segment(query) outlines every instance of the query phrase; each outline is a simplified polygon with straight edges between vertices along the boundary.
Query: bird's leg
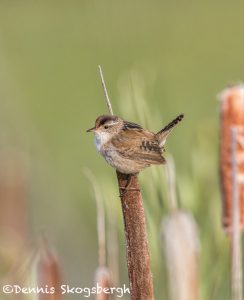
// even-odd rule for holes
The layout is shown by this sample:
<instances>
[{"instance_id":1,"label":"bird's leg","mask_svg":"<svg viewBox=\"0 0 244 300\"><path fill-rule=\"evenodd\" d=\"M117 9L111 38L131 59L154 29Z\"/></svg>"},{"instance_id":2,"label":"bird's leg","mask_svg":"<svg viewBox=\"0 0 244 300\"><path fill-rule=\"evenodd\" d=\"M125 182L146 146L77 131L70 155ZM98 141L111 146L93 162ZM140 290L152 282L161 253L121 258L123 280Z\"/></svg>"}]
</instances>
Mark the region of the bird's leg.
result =
<instances>
[{"instance_id":1,"label":"bird's leg","mask_svg":"<svg viewBox=\"0 0 244 300\"><path fill-rule=\"evenodd\" d=\"M127 174L127 182L125 186L126 187L120 187L120 190L123 190L123 192L120 192L120 197L122 197L126 192L131 191L140 191L140 189L131 187L130 189L130 185L132 184L132 178L133 174Z\"/></svg>"}]
</instances>

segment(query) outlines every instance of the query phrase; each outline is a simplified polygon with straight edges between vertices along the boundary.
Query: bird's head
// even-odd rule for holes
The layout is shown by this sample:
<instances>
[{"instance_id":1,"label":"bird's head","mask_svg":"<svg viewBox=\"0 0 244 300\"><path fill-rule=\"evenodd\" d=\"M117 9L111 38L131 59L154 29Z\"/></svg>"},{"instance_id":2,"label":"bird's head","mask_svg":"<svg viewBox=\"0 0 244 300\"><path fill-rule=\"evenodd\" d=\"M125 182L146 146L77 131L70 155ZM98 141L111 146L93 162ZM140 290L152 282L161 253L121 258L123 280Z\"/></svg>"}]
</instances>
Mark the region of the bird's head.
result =
<instances>
[{"instance_id":1,"label":"bird's head","mask_svg":"<svg viewBox=\"0 0 244 300\"><path fill-rule=\"evenodd\" d=\"M96 119L94 127L87 130L87 132L93 132L97 135L104 135L111 136L111 137L119 132L123 126L123 120L120 118L116 116L112 115L101 115Z\"/></svg>"}]
</instances>

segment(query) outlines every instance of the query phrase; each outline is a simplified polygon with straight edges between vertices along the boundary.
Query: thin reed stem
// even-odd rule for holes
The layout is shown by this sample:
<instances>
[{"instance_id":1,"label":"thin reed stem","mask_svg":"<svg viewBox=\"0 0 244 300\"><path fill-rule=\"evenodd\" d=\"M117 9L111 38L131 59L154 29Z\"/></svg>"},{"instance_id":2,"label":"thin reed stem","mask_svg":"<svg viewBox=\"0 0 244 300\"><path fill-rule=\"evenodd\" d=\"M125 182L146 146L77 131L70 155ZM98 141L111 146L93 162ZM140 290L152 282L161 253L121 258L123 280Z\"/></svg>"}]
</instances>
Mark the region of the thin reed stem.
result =
<instances>
[{"instance_id":1,"label":"thin reed stem","mask_svg":"<svg viewBox=\"0 0 244 300\"><path fill-rule=\"evenodd\" d=\"M173 158L170 156L168 156L167 161L166 167L166 171L168 182L169 197L170 203L170 209L173 211L177 210L178 206L177 201L176 191L175 172L175 167Z\"/></svg>"},{"instance_id":2,"label":"thin reed stem","mask_svg":"<svg viewBox=\"0 0 244 300\"><path fill-rule=\"evenodd\" d=\"M93 188L95 196L97 211L97 225L98 245L98 262L100 267L102 267L106 265L106 244L105 223L105 216L103 203L101 193L97 184L96 179L92 172L88 169L84 169L84 172L91 184Z\"/></svg>"},{"instance_id":3,"label":"thin reed stem","mask_svg":"<svg viewBox=\"0 0 244 300\"><path fill-rule=\"evenodd\" d=\"M113 284L118 287L119 281L119 257L118 242L117 221L117 215L115 211L115 203L113 202L114 203L109 203L110 209L108 209L108 223L107 240L108 266L109 269L111 274Z\"/></svg>"},{"instance_id":4,"label":"thin reed stem","mask_svg":"<svg viewBox=\"0 0 244 300\"><path fill-rule=\"evenodd\" d=\"M106 87L105 80L104 82L103 72L101 67L100 65L98 66L99 70L100 76L103 89L104 92L104 96L106 103L107 106L110 114L113 115L113 112L111 103L109 99L108 93Z\"/></svg>"},{"instance_id":5,"label":"thin reed stem","mask_svg":"<svg viewBox=\"0 0 244 300\"><path fill-rule=\"evenodd\" d=\"M240 220L239 221L240 211L239 198L238 175L238 169L236 153L237 149L237 143L238 131L237 127L231 127L231 143L232 165L232 179L233 183L232 196L233 208L232 231L231 242L232 258L231 256L232 264L232 300L243 300L242 291L243 290L242 283L242 264L241 243Z\"/></svg>"}]
</instances>

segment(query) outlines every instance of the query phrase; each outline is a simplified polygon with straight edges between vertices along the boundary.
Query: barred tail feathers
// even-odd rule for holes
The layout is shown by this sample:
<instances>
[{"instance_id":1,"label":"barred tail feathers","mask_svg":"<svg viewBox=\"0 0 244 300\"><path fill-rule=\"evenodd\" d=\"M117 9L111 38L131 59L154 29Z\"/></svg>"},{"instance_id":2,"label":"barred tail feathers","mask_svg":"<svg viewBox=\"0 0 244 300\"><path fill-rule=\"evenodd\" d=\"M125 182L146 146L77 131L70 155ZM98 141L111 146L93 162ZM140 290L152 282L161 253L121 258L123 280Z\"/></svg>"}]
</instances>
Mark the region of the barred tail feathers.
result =
<instances>
[{"instance_id":1,"label":"barred tail feathers","mask_svg":"<svg viewBox=\"0 0 244 300\"><path fill-rule=\"evenodd\" d=\"M160 144L160 147L163 147L166 141L166 139L169 134L174 127L184 118L184 114L180 114L156 134Z\"/></svg>"}]
</instances>

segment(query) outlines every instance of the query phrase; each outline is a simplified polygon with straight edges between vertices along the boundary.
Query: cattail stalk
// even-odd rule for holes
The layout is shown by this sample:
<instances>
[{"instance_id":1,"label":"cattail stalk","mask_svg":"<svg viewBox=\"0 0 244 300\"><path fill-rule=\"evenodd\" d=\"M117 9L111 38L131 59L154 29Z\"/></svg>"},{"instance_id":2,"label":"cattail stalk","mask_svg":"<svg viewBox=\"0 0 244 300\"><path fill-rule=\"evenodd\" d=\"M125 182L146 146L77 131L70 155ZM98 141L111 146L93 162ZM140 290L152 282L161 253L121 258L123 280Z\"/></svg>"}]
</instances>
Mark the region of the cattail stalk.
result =
<instances>
[{"instance_id":1,"label":"cattail stalk","mask_svg":"<svg viewBox=\"0 0 244 300\"><path fill-rule=\"evenodd\" d=\"M121 201L124 224L126 243L127 263L130 287L131 297L132 300L136 300L140 299L147 300L154 300L153 291L153 285L150 264L150 259L148 245L148 241L146 229L145 216L143 205L143 202L137 175L128 176L117 171L117 176ZM99 68L106 103L109 109L110 114L113 114L112 107L108 97L105 83L100 65ZM130 180L130 189L125 192L124 188L128 185L128 180Z\"/></svg>"},{"instance_id":2,"label":"cattail stalk","mask_svg":"<svg viewBox=\"0 0 244 300\"><path fill-rule=\"evenodd\" d=\"M241 243L241 235L239 223L240 210L239 205L238 175L236 151L238 128L232 128L231 131L232 141L231 145L232 159L232 192L233 190L232 197L233 215L232 220L233 218L231 241L231 251L232 255L231 259L232 269L232 300L243 300L242 293L243 288L242 285L242 266Z\"/></svg>"}]
</instances>

